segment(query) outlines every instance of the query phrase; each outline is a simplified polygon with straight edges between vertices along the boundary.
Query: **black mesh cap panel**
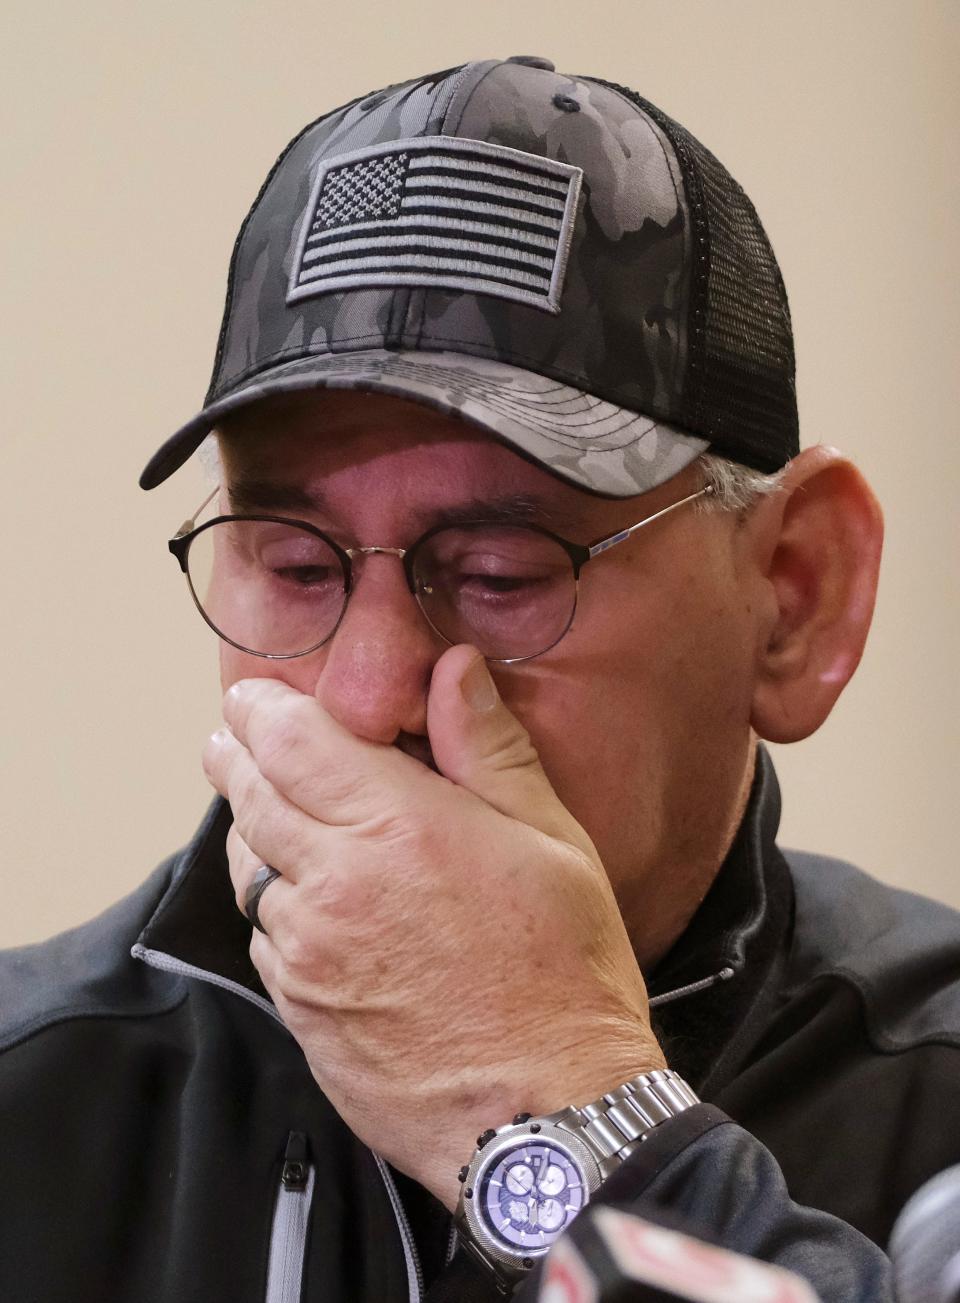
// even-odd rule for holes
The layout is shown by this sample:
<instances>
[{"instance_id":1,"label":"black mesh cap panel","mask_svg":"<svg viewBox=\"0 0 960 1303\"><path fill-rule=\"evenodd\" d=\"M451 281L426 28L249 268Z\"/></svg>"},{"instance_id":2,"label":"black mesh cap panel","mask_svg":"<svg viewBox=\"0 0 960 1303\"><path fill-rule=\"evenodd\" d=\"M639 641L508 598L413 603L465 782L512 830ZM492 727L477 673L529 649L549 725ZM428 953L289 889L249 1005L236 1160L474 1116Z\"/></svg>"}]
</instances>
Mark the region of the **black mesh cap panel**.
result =
<instances>
[{"instance_id":1,"label":"black mesh cap panel","mask_svg":"<svg viewBox=\"0 0 960 1303\"><path fill-rule=\"evenodd\" d=\"M689 429L710 439L715 452L767 473L780 468L799 451L793 337L785 287L769 241L749 198L716 157L683 127L629 88L588 77L619 92L655 121L672 144L682 171L693 224L692 241L694 260L690 299L689 360L677 419Z\"/></svg>"}]
</instances>

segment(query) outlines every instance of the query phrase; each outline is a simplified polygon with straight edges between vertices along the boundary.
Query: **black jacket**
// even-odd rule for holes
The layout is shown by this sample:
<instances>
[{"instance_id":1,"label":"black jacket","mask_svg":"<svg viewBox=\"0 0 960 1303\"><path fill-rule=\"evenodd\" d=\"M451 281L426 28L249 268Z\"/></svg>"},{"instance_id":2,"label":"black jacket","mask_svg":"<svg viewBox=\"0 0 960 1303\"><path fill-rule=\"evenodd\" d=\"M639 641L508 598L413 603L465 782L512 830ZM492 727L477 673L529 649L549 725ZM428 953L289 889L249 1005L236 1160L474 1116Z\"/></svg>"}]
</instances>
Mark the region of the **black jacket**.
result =
<instances>
[{"instance_id":1,"label":"black jacket","mask_svg":"<svg viewBox=\"0 0 960 1303\"><path fill-rule=\"evenodd\" d=\"M352 1136L316 1086L296 1043L279 1021L246 954L250 928L234 906L223 849L230 809L218 800L189 847L159 868L140 889L94 921L45 943L8 952L0 959L0 1106L3 1140L0 1194L0 1297L12 1303L142 1300L241 1303L269 1303L399 1303L425 1295L430 1300L495 1299L491 1285L453 1245L447 1213L413 1182L391 1171ZM748 812L725 866L686 933L650 978L656 1027L669 1061L708 1102L662 1125L603 1188L601 1200L680 1219L691 1231L805 1273L826 1301L889 1299L889 1264L879 1249L906 1197L934 1173L960 1161L960 917L942 906L880 885L849 865L815 856L781 855L774 843L780 800L769 760L762 752ZM536 1298L535 1279L518 1296Z\"/></svg>"}]
</instances>

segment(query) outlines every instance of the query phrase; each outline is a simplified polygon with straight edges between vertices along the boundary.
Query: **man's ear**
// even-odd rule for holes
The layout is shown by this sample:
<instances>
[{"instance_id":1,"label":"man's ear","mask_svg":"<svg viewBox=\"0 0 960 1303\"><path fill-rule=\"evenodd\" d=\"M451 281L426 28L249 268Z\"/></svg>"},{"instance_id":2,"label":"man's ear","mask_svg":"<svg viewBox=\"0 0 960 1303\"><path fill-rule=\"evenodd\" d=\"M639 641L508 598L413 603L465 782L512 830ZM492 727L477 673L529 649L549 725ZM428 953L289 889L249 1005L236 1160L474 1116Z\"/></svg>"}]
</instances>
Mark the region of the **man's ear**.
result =
<instances>
[{"instance_id":1,"label":"man's ear","mask_svg":"<svg viewBox=\"0 0 960 1303\"><path fill-rule=\"evenodd\" d=\"M808 736L824 722L861 658L874 607L883 532L881 508L859 471L835 450L817 446L803 451L785 468L780 491L761 501L754 510L751 531L755 528L756 556L764 567L770 617L759 645L750 723L762 739L787 743Z\"/></svg>"}]
</instances>

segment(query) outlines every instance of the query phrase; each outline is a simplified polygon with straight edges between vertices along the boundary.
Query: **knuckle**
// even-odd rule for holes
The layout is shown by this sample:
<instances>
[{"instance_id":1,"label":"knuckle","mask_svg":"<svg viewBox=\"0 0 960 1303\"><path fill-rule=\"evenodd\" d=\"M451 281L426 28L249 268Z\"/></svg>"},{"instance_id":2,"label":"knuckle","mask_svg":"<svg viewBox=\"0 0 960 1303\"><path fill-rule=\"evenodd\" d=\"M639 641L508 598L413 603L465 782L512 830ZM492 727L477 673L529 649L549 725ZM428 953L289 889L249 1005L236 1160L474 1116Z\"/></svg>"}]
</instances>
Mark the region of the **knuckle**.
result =
<instances>
[{"instance_id":1,"label":"knuckle","mask_svg":"<svg viewBox=\"0 0 960 1303\"><path fill-rule=\"evenodd\" d=\"M242 835L235 822L229 828L226 839L226 847L228 858L235 875L242 878L249 875L259 863L254 853Z\"/></svg>"},{"instance_id":2,"label":"knuckle","mask_svg":"<svg viewBox=\"0 0 960 1303\"><path fill-rule=\"evenodd\" d=\"M499 736L487 759L492 767L498 770L511 770L540 766L539 756L528 732L519 721L514 721L513 725Z\"/></svg>"},{"instance_id":3,"label":"knuckle","mask_svg":"<svg viewBox=\"0 0 960 1303\"><path fill-rule=\"evenodd\" d=\"M306 700L302 698L292 698L273 705L269 717L258 733L254 752L260 771L268 780L273 781L281 776L289 769L291 758L301 752L309 734L306 726L305 713Z\"/></svg>"},{"instance_id":4,"label":"knuckle","mask_svg":"<svg viewBox=\"0 0 960 1303\"><path fill-rule=\"evenodd\" d=\"M265 812L264 789L257 776L248 773L244 775L235 792L231 792L231 802L238 838L255 854L259 839L258 832L263 827Z\"/></svg>"},{"instance_id":5,"label":"knuckle","mask_svg":"<svg viewBox=\"0 0 960 1303\"><path fill-rule=\"evenodd\" d=\"M229 786L229 800L234 813L239 809L247 809L256 806L260 786L259 775L255 766L250 763L248 756L244 755L234 766Z\"/></svg>"},{"instance_id":6,"label":"knuckle","mask_svg":"<svg viewBox=\"0 0 960 1303\"><path fill-rule=\"evenodd\" d=\"M249 886L250 873L247 867L253 856L233 824L227 833L226 848L237 907L242 913L244 908L246 892Z\"/></svg>"},{"instance_id":7,"label":"knuckle","mask_svg":"<svg viewBox=\"0 0 960 1303\"><path fill-rule=\"evenodd\" d=\"M358 918L369 906L369 889L362 875L351 873L329 873L318 876L311 887L315 910L322 913L329 920L344 922Z\"/></svg>"},{"instance_id":8,"label":"knuckle","mask_svg":"<svg viewBox=\"0 0 960 1303\"><path fill-rule=\"evenodd\" d=\"M259 974L267 990L272 993L277 987L277 965L273 948L268 937L254 929L248 948L251 961Z\"/></svg>"},{"instance_id":9,"label":"knuckle","mask_svg":"<svg viewBox=\"0 0 960 1303\"><path fill-rule=\"evenodd\" d=\"M289 998L295 998L295 993L307 987L318 963L318 949L316 941L309 931L295 923L284 932L281 947L279 945L278 982Z\"/></svg>"}]
</instances>

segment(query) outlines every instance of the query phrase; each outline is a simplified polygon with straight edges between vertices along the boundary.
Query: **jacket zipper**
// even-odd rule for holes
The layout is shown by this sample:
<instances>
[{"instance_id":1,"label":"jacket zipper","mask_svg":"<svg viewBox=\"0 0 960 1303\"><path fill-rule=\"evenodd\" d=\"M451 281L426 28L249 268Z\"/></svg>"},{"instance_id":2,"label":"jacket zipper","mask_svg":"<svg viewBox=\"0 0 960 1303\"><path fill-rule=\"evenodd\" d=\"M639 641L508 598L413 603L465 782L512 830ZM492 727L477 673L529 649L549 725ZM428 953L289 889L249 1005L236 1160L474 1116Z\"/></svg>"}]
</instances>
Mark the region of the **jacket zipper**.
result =
<instances>
[{"instance_id":1,"label":"jacket zipper","mask_svg":"<svg viewBox=\"0 0 960 1303\"><path fill-rule=\"evenodd\" d=\"M265 1303L300 1303L306 1242L314 1184L315 1170L309 1158L307 1139L305 1133L291 1131L286 1144L273 1220L269 1253Z\"/></svg>"},{"instance_id":2,"label":"jacket zipper","mask_svg":"<svg viewBox=\"0 0 960 1303\"><path fill-rule=\"evenodd\" d=\"M451 1221L445 1260L445 1266L449 1266L455 1256L459 1243L459 1238L455 1223Z\"/></svg>"},{"instance_id":3,"label":"jacket zipper","mask_svg":"<svg viewBox=\"0 0 960 1303\"><path fill-rule=\"evenodd\" d=\"M305 1252L314 1184L315 1170L309 1159L307 1139L305 1133L292 1131L288 1136L281 1173L280 1186L275 1207L269 1254L265 1303L300 1303L301 1298ZM374 1155L377 1166L386 1187L403 1245L410 1303L423 1303L423 1277L411 1229L394 1181L387 1165L379 1155ZM455 1233L452 1229L447 1257L448 1263L456 1246Z\"/></svg>"},{"instance_id":4,"label":"jacket zipper","mask_svg":"<svg viewBox=\"0 0 960 1303\"><path fill-rule=\"evenodd\" d=\"M374 1158L386 1187L401 1237L407 1270L409 1297L410 1303L422 1303L424 1290L422 1272L412 1232L395 1183L386 1162L374 1152Z\"/></svg>"}]
</instances>

